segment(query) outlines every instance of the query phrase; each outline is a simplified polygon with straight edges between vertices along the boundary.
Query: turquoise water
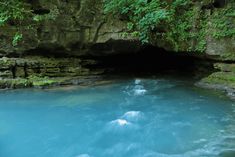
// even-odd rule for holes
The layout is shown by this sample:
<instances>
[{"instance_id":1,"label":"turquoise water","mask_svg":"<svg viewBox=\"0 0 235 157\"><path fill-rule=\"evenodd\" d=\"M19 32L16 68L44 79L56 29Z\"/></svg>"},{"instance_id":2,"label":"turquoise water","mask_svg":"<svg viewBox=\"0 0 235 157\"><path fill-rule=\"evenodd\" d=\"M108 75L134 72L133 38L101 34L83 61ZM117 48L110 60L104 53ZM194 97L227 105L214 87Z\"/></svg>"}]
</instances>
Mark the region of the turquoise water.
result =
<instances>
[{"instance_id":1,"label":"turquoise water","mask_svg":"<svg viewBox=\"0 0 235 157\"><path fill-rule=\"evenodd\" d=\"M41 90L37 89L11 90L0 92L0 157L235 157L235 104L217 92L199 89L193 86L190 82L179 80L157 79L125 79L97 86L81 87L70 87L54 89Z\"/></svg>"}]
</instances>

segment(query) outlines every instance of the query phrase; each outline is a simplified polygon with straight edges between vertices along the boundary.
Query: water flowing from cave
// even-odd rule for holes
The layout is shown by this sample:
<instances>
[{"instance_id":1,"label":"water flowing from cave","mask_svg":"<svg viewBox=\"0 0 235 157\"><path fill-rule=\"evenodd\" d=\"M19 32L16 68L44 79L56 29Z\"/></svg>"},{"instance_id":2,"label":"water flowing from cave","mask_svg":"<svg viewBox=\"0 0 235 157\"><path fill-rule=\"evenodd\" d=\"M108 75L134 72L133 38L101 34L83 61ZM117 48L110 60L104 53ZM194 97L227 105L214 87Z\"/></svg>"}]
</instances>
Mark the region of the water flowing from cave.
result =
<instances>
[{"instance_id":1,"label":"water flowing from cave","mask_svg":"<svg viewBox=\"0 0 235 157\"><path fill-rule=\"evenodd\" d=\"M101 85L84 87L70 87L44 90L32 89L8 91L4 91L0 92L0 156L3 157L200 157L232 157L235 153L235 103L227 99L220 93L197 88L192 85L190 81L169 79L136 79L131 79L117 80L111 83L106 83Z\"/></svg>"}]
</instances>

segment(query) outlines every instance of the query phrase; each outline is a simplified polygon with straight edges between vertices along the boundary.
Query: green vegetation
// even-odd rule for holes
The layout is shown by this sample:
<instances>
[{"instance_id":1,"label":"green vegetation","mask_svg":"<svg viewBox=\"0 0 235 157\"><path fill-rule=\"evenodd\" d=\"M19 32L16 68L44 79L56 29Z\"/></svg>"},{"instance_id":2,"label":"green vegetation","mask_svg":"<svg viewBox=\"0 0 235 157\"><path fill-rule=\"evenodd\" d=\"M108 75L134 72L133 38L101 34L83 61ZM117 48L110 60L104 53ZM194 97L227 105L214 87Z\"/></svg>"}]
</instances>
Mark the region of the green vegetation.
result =
<instances>
[{"instance_id":1,"label":"green vegetation","mask_svg":"<svg viewBox=\"0 0 235 157\"><path fill-rule=\"evenodd\" d=\"M171 1L155 0L104 0L104 11L107 15L111 15L127 22L127 27L126 32L123 33L123 37L132 36L140 39L144 43L156 44L153 42L164 43L163 48L166 44L169 49L177 51L193 51L204 52L207 44L205 38L209 35L217 39L235 36L234 18L235 16L234 2L229 2L229 5L224 8L218 8L202 9L205 5L213 3L213 0L203 0L199 1L187 0L175 0ZM30 29L44 20L56 20L59 14L59 10L57 7L51 8L49 12L45 14L35 14L33 13L31 4L21 0L0 1L0 27L2 27L10 25L14 27L12 38L12 46L18 46L20 42L24 37L24 33L21 29L21 25L25 28ZM207 24L209 20L211 24Z\"/></svg>"},{"instance_id":2,"label":"green vegetation","mask_svg":"<svg viewBox=\"0 0 235 157\"><path fill-rule=\"evenodd\" d=\"M43 15L39 15L33 14L32 10L31 9L31 5L21 0L10 0L6 1L0 2L0 27L8 26L10 24L11 26L15 26L13 32L14 30L14 34L12 37L12 46L16 47L23 38L23 32L26 30L21 30L21 26L28 29L32 29L37 23L42 21L45 20L55 20L59 14L59 10L56 8L50 10L50 13Z\"/></svg>"},{"instance_id":3,"label":"green vegetation","mask_svg":"<svg viewBox=\"0 0 235 157\"><path fill-rule=\"evenodd\" d=\"M124 36L133 35L138 37L143 43L151 43L152 41L161 40L168 43L168 46L170 46L176 51L180 50L193 51L203 52L206 47L206 42L205 37L208 32L207 31L208 27L212 27L207 25L208 20L211 20L213 27L218 28L208 33L213 33L213 37L218 38L223 37L234 36L235 34L234 27L231 23L231 16L235 17L234 16L234 9L232 6L228 9L221 9L211 16L207 14L205 10L202 9L203 3L201 2L195 2L191 0L176 0L172 1L152 0L104 0L105 5L104 7L105 13L110 14L124 20L128 21L127 27L127 31ZM225 18L221 18L224 14ZM226 18L230 15L230 19ZM206 2L212 3L213 1Z\"/></svg>"},{"instance_id":4,"label":"green vegetation","mask_svg":"<svg viewBox=\"0 0 235 157\"><path fill-rule=\"evenodd\" d=\"M211 26L214 30L215 31L211 31L213 37L218 39L226 37L235 37L235 10L233 5L235 5L235 4L231 4L231 5L224 9L216 10L218 11L214 13L211 18ZM221 15L223 15L222 19L221 16Z\"/></svg>"},{"instance_id":5,"label":"green vegetation","mask_svg":"<svg viewBox=\"0 0 235 157\"><path fill-rule=\"evenodd\" d=\"M228 86L234 88L235 88L235 76L234 72L215 72L217 73L213 73L207 77L202 79L201 81L205 83L207 83L217 85L223 85Z\"/></svg>"},{"instance_id":6,"label":"green vegetation","mask_svg":"<svg viewBox=\"0 0 235 157\"><path fill-rule=\"evenodd\" d=\"M32 85L38 87L49 86L57 83L59 82L53 79L51 79L47 77L41 77L35 76L31 76L28 78L29 82L32 82Z\"/></svg>"},{"instance_id":7,"label":"green vegetation","mask_svg":"<svg viewBox=\"0 0 235 157\"><path fill-rule=\"evenodd\" d=\"M18 20L19 24L29 13L31 13L29 9L25 9L27 8L27 4L23 2L21 1L23 0L10 0L6 1L0 2L0 26L4 25L11 20Z\"/></svg>"},{"instance_id":8,"label":"green vegetation","mask_svg":"<svg viewBox=\"0 0 235 157\"><path fill-rule=\"evenodd\" d=\"M27 79L23 79L19 78L17 79L1 79L0 82L0 88L23 88L30 87L32 86L31 81L30 83Z\"/></svg>"},{"instance_id":9,"label":"green vegetation","mask_svg":"<svg viewBox=\"0 0 235 157\"><path fill-rule=\"evenodd\" d=\"M138 35L139 39L144 43L149 43L151 40L151 38L165 39L173 46L177 49L179 48L178 42L190 40L194 37L198 37L194 34L190 33L193 28L193 23L197 14L193 8L193 4L191 0L176 0L173 2L169 3L165 1L157 0L105 0L105 13L111 13L115 16L119 16L120 18L124 18L128 21L127 28L130 34Z\"/></svg>"},{"instance_id":10,"label":"green vegetation","mask_svg":"<svg viewBox=\"0 0 235 157\"><path fill-rule=\"evenodd\" d=\"M0 88L20 88L35 87L39 87L41 88L51 86L60 83L60 81L64 81L61 79L54 79L46 77L30 76L30 77L26 79L27 78L23 78L7 79L1 79L0 82Z\"/></svg>"},{"instance_id":11,"label":"green vegetation","mask_svg":"<svg viewBox=\"0 0 235 157\"><path fill-rule=\"evenodd\" d=\"M12 43L13 46L17 46L19 41L23 38L23 35L21 33L17 32L13 38Z\"/></svg>"},{"instance_id":12,"label":"green vegetation","mask_svg":"<svg viewBox=\"0 0 235 157\"><path fill-rule=\"evenodd\" d=\"M28 16L32 14L30 10L28 9L28 5L20 0L10 0L6 1L0 2L0 26L4 26L9 23L11 23L15 25L20 26L23 20ZM17 27L16 30L14 37L13 35L12 44L13 46L17 46L19 42L23 37L22 33L20 33L20 31Z\"/></svg>"}]
</instances>

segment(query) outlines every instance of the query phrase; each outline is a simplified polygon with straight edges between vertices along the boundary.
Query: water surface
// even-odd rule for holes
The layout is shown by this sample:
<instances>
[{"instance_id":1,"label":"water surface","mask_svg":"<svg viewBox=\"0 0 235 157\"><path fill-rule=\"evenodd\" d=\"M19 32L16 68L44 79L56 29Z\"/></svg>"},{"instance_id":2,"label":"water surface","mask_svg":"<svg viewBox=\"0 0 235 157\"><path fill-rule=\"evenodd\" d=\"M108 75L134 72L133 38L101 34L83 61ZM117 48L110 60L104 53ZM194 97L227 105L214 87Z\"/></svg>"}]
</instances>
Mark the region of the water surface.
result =
<instances>
[{"instance_id":1,"label":"water surface","mask_svg":"<svg viewBox=\"0 0 235 157\"><path fill-rule=\"evenodd\" d=\"M98 86L80 87L72 87L44 90L33 89L4 91L0 92L0 157L235 157L235 103L224 97L221 93L197 88L187 81L163 79L139 79L135 78L116 81Z\"/></svg>"}]
</instances>

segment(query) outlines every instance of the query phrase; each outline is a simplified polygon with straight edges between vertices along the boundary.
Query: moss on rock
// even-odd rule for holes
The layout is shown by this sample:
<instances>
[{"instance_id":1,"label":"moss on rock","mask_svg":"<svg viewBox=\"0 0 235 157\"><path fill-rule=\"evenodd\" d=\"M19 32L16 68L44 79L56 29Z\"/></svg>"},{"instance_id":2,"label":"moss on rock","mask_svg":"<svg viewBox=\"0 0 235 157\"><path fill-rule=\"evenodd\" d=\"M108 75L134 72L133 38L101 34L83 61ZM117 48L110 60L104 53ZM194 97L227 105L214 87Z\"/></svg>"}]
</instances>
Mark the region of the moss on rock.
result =
<instances>
[{"instance_id":1,"label":"moss on rock","mask_svg":"<svg viewBox=\"0 0 235 157\"><path fill-rule=\"evenodd\" d=\"M31 77L23 79L22 78L8 79L1 79L0 82L0 87L1 89L12 88L10 89L23 88L33 87L42 88L47 87L60 84L61 83L66 79L62 78L51 78L45 77L31 76Z\"/></svg>"},{"instance_id":2,"label":"moss on rock","mask_svg":"<svg viewBox=\"0 0 235 157\"><path fill-rule=\"evenodd\" d=\"M19 88L24 88L31 87L32 85L32 83L27 79L3 79L1 80L0 81L0 88L4 89L7 88L14 88L12 89Z\"/></svg>"},{"instance_id":3,"label":"moss on rock","mask_svg":"<svg viewBox=\"0 0 235 157\"><path fill-rule=\"evenodd\" d=\"M235 73L233 72L214 72L216 73L212 73L212 74L196 83L196 85L204 88L217 89L215 90L225 91L230 98L235 100Z\"/></svg>"},{"instance_id":4,"label":"moss on rock","mask_svg":"<svg viewBox=\"0 0 235 157\"><path fill-rule=\"evenodd\" d=\"M211 84L220 85L218 84L223 85L224 85L235 89L235 73L231 72L218 72L214 73L203 79L202 78L202 82L208 83Z\"/></svg>"},{"instance_id":5,"label":"moss on rock","mask_svg":"<svg viewBox=\"0 0 235 157\"><path fill-rule=\"evenodd\" d=\"M30 82L31 82L33 87L40 87L51 86L56 84L59 83L58 80L46 77L31 76L28 78L29 83Z\"/></svg>"},{"instance_id":6,"label":"moss on rock","mask_svg":"<svg viewBox=\"0 0 235 157\"><path fill-rule=\"evenodd\" d=\"M235 74L235 64L223 63L215 63L214 66L214 68L219 70L223 72L234 72Z\"/></svg>"}]
</instances>

